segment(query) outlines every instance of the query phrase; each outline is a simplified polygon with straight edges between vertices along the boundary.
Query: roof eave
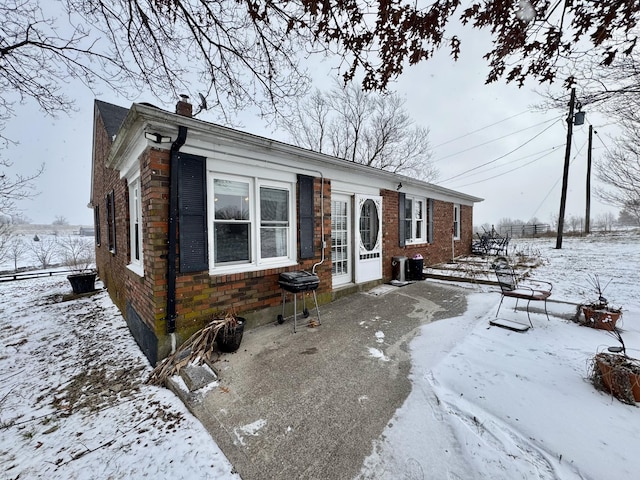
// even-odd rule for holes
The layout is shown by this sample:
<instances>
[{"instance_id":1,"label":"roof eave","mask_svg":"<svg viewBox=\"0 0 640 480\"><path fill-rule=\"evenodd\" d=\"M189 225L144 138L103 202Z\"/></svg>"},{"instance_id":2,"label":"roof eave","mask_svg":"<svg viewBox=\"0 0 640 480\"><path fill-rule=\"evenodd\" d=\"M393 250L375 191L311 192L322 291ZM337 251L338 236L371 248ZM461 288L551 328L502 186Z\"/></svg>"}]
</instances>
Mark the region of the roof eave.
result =
<instances>
[{"instance_id":1,"label":"roof eave","mask_svg":"<svg viewBox=\"0 0 640 480\"><path fill-rule=\"evenodd\" d=\"M388 181L397 183L401 182L405 185L428 189L443 195L454 196L471 203L481 203L484 199L403 175L378 169L374 167L351 162L328 155L250 133L244 132L194 118L183 116L150 106L141 104L133 104L115 137L107 163L108 167L117 169L122 160L122 152L139 133L143 129L150 124L178 126L185 126L191 131L195 131L205 135L209 135L261 149L270 150L291 157L298 157L306 161L312 161L318 168L328 164L335 167L359 171L366 175L375 175Z\"/></svg>"}]
</instances>

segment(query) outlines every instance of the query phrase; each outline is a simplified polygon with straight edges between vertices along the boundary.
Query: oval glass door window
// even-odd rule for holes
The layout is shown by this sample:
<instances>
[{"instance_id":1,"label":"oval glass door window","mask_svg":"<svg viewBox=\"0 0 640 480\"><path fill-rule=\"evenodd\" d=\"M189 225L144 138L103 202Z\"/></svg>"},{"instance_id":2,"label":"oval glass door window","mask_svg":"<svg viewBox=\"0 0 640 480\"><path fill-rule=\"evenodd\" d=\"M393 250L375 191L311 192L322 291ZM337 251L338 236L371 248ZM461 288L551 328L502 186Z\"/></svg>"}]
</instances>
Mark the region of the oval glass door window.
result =
<instances>
[{"instance_id":1,"label":"oval glass door window","mask_svg":"<svg viewBox=\"0 0 640 480\"><path fill-rule=\"evenodd\" d=\"M372 199L367 199L362 205L360 215L360 223L359 227L361 242L362 246L368 251L372 251L377 245L379 225L377 207L375 203Z\"/></svg>"}]
</instances>

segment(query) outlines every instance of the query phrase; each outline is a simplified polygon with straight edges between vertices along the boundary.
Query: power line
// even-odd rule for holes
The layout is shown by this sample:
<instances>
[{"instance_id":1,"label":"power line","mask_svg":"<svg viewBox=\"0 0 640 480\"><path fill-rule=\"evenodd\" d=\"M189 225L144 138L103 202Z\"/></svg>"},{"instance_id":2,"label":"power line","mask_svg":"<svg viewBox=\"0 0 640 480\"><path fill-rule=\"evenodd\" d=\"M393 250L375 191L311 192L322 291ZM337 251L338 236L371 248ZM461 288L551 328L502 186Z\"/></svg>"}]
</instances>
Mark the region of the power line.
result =
<instances>
[{"instance_id":1,"label":"power line","mask_svg":"<svg viewBox=\"0 0 640 480\"><path fill-rule=\"evenodd\" d=\"M433 161L434 163L466 152L497 141L527 130L556 120L561 117L557 117L552 119L544 121L534 125L510 133L482 143L462 150L439 158Z\"/></svg>"},{"instance_id":2,"label":"power line","mask_svg":"<svg viewBox=\"0 0 640 480\"><path fill-rule=\"evenodd\" d=\"M550 125L534 136L514 149L490 161L477 166L453 176L443 180L439 183L444 183L461 176L465 175L470 172L478 169L502 159L522 148L531 142L551 128L555 123ZM559 117L556 121L556 123L559 119Z\"/></svg>"},{"instance_id":3,"label":"power line","mask_svg":"<svg viewBox=\"0 0 640 480\"><path fill-rule=\"evenodd\" d=\"M531 110L527 110L511 116L499 121L480 128L449 140L432 147L434 149L439 147L453 142L479 132L486 129L504 122L521 115L530 111Z\"/></svg>"},{"instance_id":4,"label":"power line","mask_svg":"<svg viewBox=\"0 0 640 480\"><path fill-rule=\"evenodd\" d=\"M613 155L613 154L607 145L603 142L601 138L598 134L598 132L594 130L594 132L596 135L596 137L607 151L612 157Z\"/></svg>"},{"instance_id":5,"label":"power line","mask_svg":"<svg viewBox=\"0 0 640 480\"><path fill-rule=\"evenodd\" d=\"M550 154L561 145L557 145L528 155L527 155L511 161L506 164L501 164L490 167L485 170L471 173L467 176L470 177L486 174L490 171L513 165L523 160L540 155L537 158L525 164L507 171L488 178L486 180L499 177L500 176L528 165L537 159L542 158ZM457 184L450 187L452 188L462 188L465 186L471 185L485 181L484 180L473 181L473 182L461 185ZM464 181L468 179L460 179L460 181Z\"/></svg>"},{"instance_id":6,"label":"power line","mask_svg":"<svg viewBox=\"0 0 640 480\"><path fill-rule=\"evenodd\" d=\"M480 175L488 172L489 171L493 170L514 164L522 160L528 159L528 158L542 154L547 154L554 150L563 144L558 144L560 145L553 146L540 151L535 152L513 160L506 164L501 164L490 167L485 170L479 172L471 173L467 176L471 177L476 175ZM457 188L456 186L452 188Z\"/></svg>"},{"instance_id":7,"label":"power line","mask_svg":"<svg viewBox=\"0 0 640 480\"><path fill-rule=\"evenodd\" d=\"M524 164L501 173L487 178L462 185L459 185L451 188L463 188L472 185L480 183L500 177L525 167L534 163L541 159L546 157L554 152L558 147L563 145L559 145L554 147L553 147L547 152L528 162Z\"/></svg>"},{"instance_id":8,"label":"power line","mask_svg":"<svg viewBox=\"0 0 640 480\"><path fill-rule=\"evenodd\" d=\"M538 211L542 206L549 196L553 191L562 178L562 176L559 176L555 183L552 186L534 212L531 216L531 217L535 217L535 216L538 212ZM574 155L570 162L571 165L576 159L581 152L584 147L586 143L586 141L578 150Z\"/></svg>"}]
</instances>

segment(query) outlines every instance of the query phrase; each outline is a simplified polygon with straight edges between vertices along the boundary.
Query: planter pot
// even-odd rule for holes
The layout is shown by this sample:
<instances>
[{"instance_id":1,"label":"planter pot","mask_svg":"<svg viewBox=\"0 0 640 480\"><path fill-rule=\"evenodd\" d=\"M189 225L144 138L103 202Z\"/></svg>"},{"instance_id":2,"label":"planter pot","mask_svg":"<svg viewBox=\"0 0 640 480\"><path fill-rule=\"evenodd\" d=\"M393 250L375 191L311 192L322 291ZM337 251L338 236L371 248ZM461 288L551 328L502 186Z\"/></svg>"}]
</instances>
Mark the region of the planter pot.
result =
<instances>
[{"instance_id":1,"label":"planter pot","mask_svg":"<svg viewBox=\"0 0 640 480\"><path fill-rule=\"evenodd\" d=\"M617 398L626 403L634 404L636 402L640 402L640 363L638 360L615 354L605 353L598 353L595 358L596 367L601 377L603 386Z\"/></svg>"},{"instance_id":2,"label":"planter pot","mask_svg":"<svg viewBox=\"0 0 640 480\"><path fill-rule=\"evenodd\" d=\"M89 293L95 290L95 286L96 272L90 272L88 273L83 273L68 275L67 277L71 284L73 292L77 294Z\"/></svg>"},{"instance_id":3,"label":"planter pot","mask_svg":"<svg viewBox=\"0 0 640 480\"><path fill-rule=\"evenodd\" d=\"M584 324L591 327L611 331L615 330L616 324L622 313L618 310L603 308L597 308L587 305L582 305L582 310L585 320Z\"/></svg>"},{"instance_id":4,"label":"planter pot","mask_svg":"<svg viewBox=\"0 0 640 480\"><path fill-rule=\"evenodd\" d=\"M245 318L237 317L237 325L230 329L223 327L217 334L215 339L218 349L222 352L226 352L228 353L237 351L239 348L242 340L245 322Z\"/></svg>"}]
</instances>

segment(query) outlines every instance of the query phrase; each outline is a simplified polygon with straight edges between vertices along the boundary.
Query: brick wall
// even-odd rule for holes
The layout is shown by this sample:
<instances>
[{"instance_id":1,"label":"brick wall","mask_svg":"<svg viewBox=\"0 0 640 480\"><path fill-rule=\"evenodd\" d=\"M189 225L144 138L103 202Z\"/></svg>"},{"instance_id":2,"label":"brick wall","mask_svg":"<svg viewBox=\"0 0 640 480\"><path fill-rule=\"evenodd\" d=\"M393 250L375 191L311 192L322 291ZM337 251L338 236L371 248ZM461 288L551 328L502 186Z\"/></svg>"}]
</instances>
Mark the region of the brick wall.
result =
<instances>
[{"instance_id":1,"label":"brick wall","mask_svg":"<svg viewBox=\"0 0 640 480\"><path fill-rule=\"evenodd\" d=\"M270 307L278 307L281 303L281 290L278 283L279 273L295 270L311 271L314 265L322 259L321 240L320 179L314 179L315 240L316 248L314 258L305 260L293 267L211 276L206 271L190 274L178 274L176 281L176 331L180 341L184 341L191 334L201 328L215 315L227 311L232 311L241 316L246 316L252 313L259 315L270 315L264 310ZM316 273L321 281L317 292L318 296L331 291L330 230L330 199L331 187L330 182L325 180L324 187L325 236L327 243L324 263L316 268ZM155 296L159 303L156 312L156 320L161 332L165 325L163 299ZM156 261L166 266L166 262L156 257L167 252L162 249L152 251ZM167 222L155 222L159 228ZM268 321L274 321L276 316L271 316Z\"/></svg>"},{"instance_id":2,"label":"brick wall","mask_svg":"<svg viewBox=\"0 0 640 480\"><path fill-rule=\"evenodd\" d=\"M149 148L139 158L141 171L140 175L142 216L142 242L144 269L144 277L137 282L132 282L130 293L133 306L144 321L155 333L159 337L165 335L166 327L164 323L166 308L167 295L166 291L167 283L168 226L169 210L169 151Z\"/></svg>"},{"instance_id":3,"label":"brick wall","mask_svg":"<svg viewBox=\"0 0 640 480\"><path fill-rule=\"evenodd\" d=\"M99 215L100 245L96 245L96 264L99 276L102 281L107 288L112 299L122 312L125 308L126 276L124 271L129 248L128 237L126 230L128 222L128 211L125 200L127 195L126 181L121 180L118 172L104 166L111 144L111 140L108 135L100 116L96 112L94 139L94 160L92 194L91 200L93 205L99 207ZM107 194L113 190L116 199L115 208L116 235L115 240L115 254L109 250L108 239L107 210L106 200Z\"/></svg>"},{"instance_id":4,"label":"brick wall","mask_svg":"<svg viewBox=\"0 0 640 480\"><path fill-rule=\"evenodd\" d=\"M143 238L152 238L151 244L143 243L143 254L145 274L143 278L126 268L130 261L129 198L127 181L120 178L120 172L104 166L111 146L111 141L104 127L101 117L97 114L95 119L92 200L93 205L99 205L100 245L96 245L96 264L99 276L113 301L118 307L129 324L132 320L128 314L127 302L133 308L151 336L158 337L165 334L156 320L163 313L158 313L158 298L166 298L166 261L161 259L162 253L166 254L166 227L162 228L149 220L167 218L168 208L163 209L162 203L166 201L157 190L169 187L165 184L168 178L168 152L148 149L140 158L141 172L143 222L142 229ZM114 194L115 214L115 253L109 250L106 197L112 190ZM143 343L143 339L135 338L139 343Z\"/></svg>"},{"instance_id":5,"label":"brick wall","mask_svg":"<svg viewBox=\"0 0 640 480\"><path fill-rule=\"evenodd\" d=\"M456 250L456 256L461 255L467 255L471 254L471 247L473 239L473 206L461 205L461 237L455 246Z\"/></svg>"},{"instance_id":6,"label":"brick wall","mask_svg":"<svg viewBox=\"0 0 640 480\"><path fill-rule=\"evenodd\" d=\"M433 239L432 243L417 244L400 247L398 235L399 222L398 213L398 192L391 190L382 190L381 195L383 199L383 249L384 253L383 268L383 276L386 281L392 278L392 270L391 257L396 256L404 256L411 258L416 254L422 254L425 266L445 262L451 259L452 253L451 233L453 224L453 203L434 200L433 211ZM469 254L472 240L472 207L461 205L461 239L454 242L455 254L456 256Z\"/></svg>"},{"instance_id":7,"label":"brick wall","mask_svg":"<svg viewBox=\"0 0 640 480\"><path fill-rule=\"evenodd\" d=\"M128 190L126 181L121 179L117 171L103 167L111 144L100 119L96 117L96 150L93 192L93 202L100 206L101 245L95 248L98 270L113 300L125 316L133 310L155 338L157 352L144 352L150 357L161 359L169 353L170 343L166 330L167 274L170 152L166 150L148 149L139 157L143 216L142 235L143 243L144 278L127 269L130 256ZM316 220L314 238L316 246L315 257L292 267L224 275L210 276L207 271L187 274L178 274L176 280L176 333L179 344L200 328L216 314L230 310L242 315L281 305L281 294L278 279L280 273L291 270L311 270L322 258L320 179L314 179L314 207ZM324 186L325 238L327 245L325 252L325 262L317 267L316 272L320 278L319 295L331 291L330 232L330 205L331 183L325 180ZM116 221L116 254L109 252L107 242L106 194L113 189L115 193ZM137 338L141 344L150 340Z\"/></svg>"}]
</instances>

